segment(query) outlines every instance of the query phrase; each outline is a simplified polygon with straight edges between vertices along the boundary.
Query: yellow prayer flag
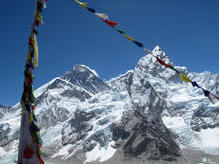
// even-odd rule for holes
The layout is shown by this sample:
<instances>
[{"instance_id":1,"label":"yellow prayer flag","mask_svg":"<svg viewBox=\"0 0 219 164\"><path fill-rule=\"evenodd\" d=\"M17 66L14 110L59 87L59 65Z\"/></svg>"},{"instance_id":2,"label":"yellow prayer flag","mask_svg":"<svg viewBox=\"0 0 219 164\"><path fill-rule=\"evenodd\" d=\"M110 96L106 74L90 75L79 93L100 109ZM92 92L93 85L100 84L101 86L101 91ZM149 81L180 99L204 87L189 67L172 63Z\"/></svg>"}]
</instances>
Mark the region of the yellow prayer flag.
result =
<instances>
[{"instance_id":1,"label":"yellow prayer flag","mask_svg":"<svg viewBox=\"0 0 219 164\"><path fill-rule=\"evenodd\" d=\"M28 53L26 57L26 63L31 63L32 58L31 57L29 53Z\"/></svg>"},{"instance_id":2,"label":"yellow prayer flag","mask_svg":"<svg viewBox=\"0 0 219 164\"><path fill-rule=\"evenodd\" d=\"M30 123L32 123L33 119L32 114L30 113L28 114L29 122Z\"/></svg>"},{"instance_id":3,"label":"yellow prayer flag","mask_svg":"<svg viewBox=\"0 0 219 164\"><path fill-rule=\"evenodd\" d=\"M34 67L37 67L38 65L38 45L36 37L36 35L35 33L33 39L32 37L33 41L34 53Z\"/></svg>"},{"instance_id":4,"label":"yellow prayer flag","mask_svg":"<svg viewBox=\"0 0 219 164\"><path fill-rule=\"evenodd\" d=\"M79 0L73 0L76 2L81 6L84 8L87 8L87 3L78 1Z\"/></svg>"},{"instance_id":5,"label":"yellow prayer flag","mask_svg":"<svg viewBox=\"0 0 219 164\"><path fill-rule=\"evenodd\" d=\"M124 38L125 37L129 40L133 42L135 40L133 38L129 36L124 33L123 36L124 34Z\"/></svg>"},{"instance_id":6,"label":"yellow prayer flag","mask_svg":"<svg viewBox=\"0 0 219 164\"><path fill-rule=\"evenodd\" d=\"M185 82L191 82L191 80L184 74L180 73L180 75L181 79Z\"/></svg>"}]
</instances>

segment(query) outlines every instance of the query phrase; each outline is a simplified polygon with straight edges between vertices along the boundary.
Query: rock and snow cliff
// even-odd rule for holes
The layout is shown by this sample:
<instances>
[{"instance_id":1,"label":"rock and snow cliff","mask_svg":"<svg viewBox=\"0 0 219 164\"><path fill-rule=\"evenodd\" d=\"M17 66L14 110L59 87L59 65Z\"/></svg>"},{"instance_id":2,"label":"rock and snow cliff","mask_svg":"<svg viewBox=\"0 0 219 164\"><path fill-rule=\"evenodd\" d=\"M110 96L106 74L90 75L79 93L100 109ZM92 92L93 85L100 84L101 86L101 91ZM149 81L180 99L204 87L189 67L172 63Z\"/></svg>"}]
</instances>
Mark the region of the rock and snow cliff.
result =
<instances>
[{"instance_id":1,"label":"rock and snow cliff","mask_svg":"<svg viewBox=\"0 0 219 164\"><path fill-rule=\"evenodd\" d=\"M126 73L107 82L100 79L95 71L83 65L78 65L64 75L56 78L52 80L35 91L36 101L36 113L41 129L41 134L44 142L43 151L45 158L50 159L60 159L65 160L76 159L79 163L84 162L92 162L97 161L102 162L112 158L119 160L125 158L145 160L174 160L181 155L180 148L185 147L189 148L194 147L210 152L219 153L219 143L209 147L207 138L205 131L211 129L212 136L219 134L219 130L217 127L219 123L219 103L213 105L205 98L200 90L182 82L176 74L172 70L163 68L154 58L148 55L140 59L136 67ZM4 109L0 106L0 163L13 163L16 158L16 154L18 143L20 120L20 114L21 106L18 104L10 108ZM217 94L219 93L219 74L214 75L209 72L199 73L190 73L189 76L205 88ZM154 55L158 56L165 61L171 63L165 53L157 46L153 51ZM188 68L182 67L175 67L179 70L186 73Z\"/></svg>"}]
</instances>

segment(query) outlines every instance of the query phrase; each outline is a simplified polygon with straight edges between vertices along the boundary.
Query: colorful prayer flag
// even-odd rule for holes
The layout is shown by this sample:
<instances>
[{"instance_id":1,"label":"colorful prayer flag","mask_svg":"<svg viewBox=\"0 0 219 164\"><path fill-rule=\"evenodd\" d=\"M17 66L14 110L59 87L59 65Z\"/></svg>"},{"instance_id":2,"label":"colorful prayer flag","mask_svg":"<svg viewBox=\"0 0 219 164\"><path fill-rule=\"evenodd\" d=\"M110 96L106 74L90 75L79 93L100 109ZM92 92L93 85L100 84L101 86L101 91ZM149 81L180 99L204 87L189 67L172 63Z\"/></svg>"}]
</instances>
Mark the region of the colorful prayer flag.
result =
<instances>
[{"instance_id":1,"label":"colorful prayer flag","mask_svg":"<svg viewBox=\"0 0 219 164\"><path fill-rule=\"evenodd\" d=\"M33 157L34 153L34 150L28 145L27 145L24 150L23 156L25 156L23 157L29 159Z\"/></svg>"},{"instance_id":2,"label":"colorful prayer flag","mask_svg":"<svg viewBox=\"0 0 219 164\"><path fill-rule=\"evenodd\" d=\"M143 43L141 43L137 41L133 41L137 46L141 48L144 47Z\"/></svg>"},{"instance_id":3,"label":"colorful prayer flag","mask_svg":"<svg viewBox=\"0 0 219 164\"><path fill-rule=\"evenodd\" d=\"M157 57L156 58L159 63L167 68L171 67L170 66L170 65L165 63L164 61Z\"/></svg>"},{"instance_id":4,"label":"colorful prayer flag","mask_svg":"<svg viewBox=\"0 0 219 164\"><path fill-rule=\"evenodd\" d=\"M102 13L95 13L96 16L104 20L108 19L110 17L106 14Z\"/></svg>"},{"instance_id":5,"label":"colorful prayer flag","mask_svg":"<svg viewBox=\"0 0 219 164\"><path fill-rule=\"evenodd\" d=\"M33 39L34 55L34 67L37 67L38 65L38 45L35 33Z\"/></svg>"},{"instance_id":6,"label":"colorful prayer flag","mask_svg":"<svg viewBox=\"0 0 219 164\"><path fill-rule=\"evenodd\" d=\"M86 9L93 13L95 13L95 9L91 8L86 7L88 8Z\"/></svg>"},{"instance_id":7,"label":"colorful prayer flag","mask_svg":"<svg viewBox=\"0 0 219 164\"><path fill-rule=\"evenodd\" d=\"M193 81L192 84L194 88L195 86L199 88L202 88L196 83L198 82Z\"/></svg>"},{"instance_id":8,"label":"colorful prayer flag","mask_svg":"<svg viewBox=\"0 0 219 164\"><path fill-rule=\"evenodd\" d=\"M180 73L180 75L181 79L185 82L191 82L191 80L184 74Z\"/></svg>"},{"instance_id":9,"label":"colorful prayer flag","mask_svg":"<svg viewBox=\"0 0 219 164\"><path fill-rule=\"evenodd\" d=\"M87 8L87 3L78 1L79 0L73 0L76 2L81 6L84 8Z\"/></svg>"},{"instance_id":10,"label":"colorful prayer flag","mask_svg":"<svg viewBox=\"0 0 219 164\"><path fill-rule=\"evenodd\" d=\"M103 21L109 25L109 26L113 27L117 25L118 23L107 20L105 20Z\"/></svg>"},{"instance_id":11,"label":"colorful prayer flag","mask_svg":"<svg viewBox=\"0 0 219 164\"><path fill-rule=\"evenodd\" d=\"M129 40L133 42L135 40L133 38L124 33L123 36L124 34L124 38L125 37Z\"/></svg>"},{"instance_id":12,"label":"colorful prayer flag","mask_svg":"<svg viewBox=\"0 0 219 164\"><path fill-rule=\"evenodd\" d=\"M211 93L207 90L203 89L204 94L207 98L209 95Z\"/></svg>"}]
</instances>

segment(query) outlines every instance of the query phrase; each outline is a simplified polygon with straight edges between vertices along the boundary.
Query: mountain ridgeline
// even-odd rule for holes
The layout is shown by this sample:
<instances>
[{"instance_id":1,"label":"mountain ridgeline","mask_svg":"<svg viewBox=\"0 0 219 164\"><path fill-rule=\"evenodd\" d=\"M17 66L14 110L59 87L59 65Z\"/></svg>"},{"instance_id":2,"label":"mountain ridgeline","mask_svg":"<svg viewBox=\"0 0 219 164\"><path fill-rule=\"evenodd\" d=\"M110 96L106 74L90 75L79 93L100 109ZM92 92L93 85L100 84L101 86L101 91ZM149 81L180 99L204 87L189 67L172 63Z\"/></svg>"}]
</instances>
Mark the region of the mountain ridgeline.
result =
<instances>
[{"instance_id":1,"label":"mountain ridgeline","mask_svg":"<svg viewBox=\"0 0 219 164\"><path fill-rule=\"evenodd\" d=\"M65 160L77 159L78 163L86 163L98 161L103 162L112 159L118 160L129 159L152 160L163 160L168 161L177 160L181 154L180 145L188 146L193 142L189 138L198 139L194 133L202 129L213 128L219 126L219 104L211 105L198 88L194 88L188 84L181 82L177 74L173 71L162 66L151 56L146 56L141 58L134 69L120 76L105 82L99 77L95 71L84 65L77 65L71 70L65 74L52 80L35 91L36 101L36 109L35 113L38 119L44 144L42 151L44 157L48 160L54 159ZM0 161L6 158L12 161L16 160L20 121L21 106L19 104L7 108L0 106ZM191 73L187 75L196 80L204 87L217 94L219 93L219 75L208 72L202 73ZM179 117L183 119L187 129L192 133L180 133L168 128L162 118L164 117ZM171 63L166 54L157 46L153 51L154 55L158 56L167 63ZM176 66L179 71L187 73L187 68Z\"/></svg>"}]
</instances>

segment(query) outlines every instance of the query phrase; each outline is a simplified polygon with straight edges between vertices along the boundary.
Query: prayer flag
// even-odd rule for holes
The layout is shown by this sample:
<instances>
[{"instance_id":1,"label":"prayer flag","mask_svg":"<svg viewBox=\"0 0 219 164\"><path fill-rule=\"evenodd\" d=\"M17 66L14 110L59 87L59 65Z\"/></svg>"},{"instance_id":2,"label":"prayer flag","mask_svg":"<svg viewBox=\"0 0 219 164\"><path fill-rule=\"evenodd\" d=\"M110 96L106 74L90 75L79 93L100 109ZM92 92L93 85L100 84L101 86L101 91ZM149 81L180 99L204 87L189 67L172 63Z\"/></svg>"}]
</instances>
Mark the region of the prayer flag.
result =
<instances>
[{"instance_id":1,"label":"prayer flag","mask_svg":"<svg viewBox=\"0 0 219 164\"><path fill-rule=\"evenodd\" d=\"M204 94L207 98L210 94L211 93L207 90L203 89Z\"/></svg>"},{"instance_id":2,"label":"prayer flag","mask_svg":"<svg viewBox=\"0 0 219 164\"><path fill-rule=\"evenodd\" d=\"M86 9L93 13L95 13L95 9L91 8L86 7L88 8Z\"/></svg>"},{"instance_id":3,"label":"prayer flag","mask_svg":"<svg viewBox=\"0 0 219 164\"><path fill-rule=\"evenodd\" d=\"M106 14L102 13L95 13L96 16L104 20L108 19L110 17Z\"/></svg>"},{"instance_id":4,"label":"prayer flag","mask_svg":"<svg viewBox=\"0 0 219 164\"><path fill-rule=\"evenodd\" d=\"M133 41L137 46L141 48L144 47L143 43L141 43L137 41Z\"/></svg>"},{"instance_id":5,"label":"prayer flag","mask_svg":"<svg viewBox=\"0 0 219 164\"><path fill-rule=\"evenodd\" d=\"M78 1L79 0L73 0L76 2L81 6L84 8L87 8L87 3Z\"/></svg>"},{"instance_id":6,"label":"prayer flag","mask_svg":"<svg viewBox=\"0 0 219 164\"><path fill-rule=\"evenodd\" d=\"M34 55L34 67L37 67L38 65L38 45L35 33L33 39Z\"/></svg>"},{"instance_id":7,"label":"prayer flag","mask_svg":"<svg viewBox=\"0 0 219 164\"><path fill-rule=\"evenodd\" d=\"M164 61L157 57L156 58L159 63L167 68L171 67L170 66L170 65L165 63Z\"/></svg>"},{"instance_id":8,"label":"prayer flag","mask_svg":"<svg viewBox=\"0 0 219 164\"><path fill-rule=\"evenodd\" d=\"M199 88L201 87L196 83L198 82L191 82L194 88L195 86Z\"/></svg>"},{"instance_id":9,"label":"prayer flag","mask_svg":"<svg viewBox=\"0 0 219 164\"><path fill-rule=\"evenodd\" d=\"M107 20L105 20L103 21L112 27L116 26L118 23Z\"/></svg>"},{"instance_id":10,"label":"prayer flag","mask_svg":"<svg viewBox=\"0 0 219 164\"><path fill-rule=\"evenodd\" d=\"M180 75L181 79L185 82L191 82L191 80L184 74L180 73Z\"/></svg>"},{"instance_id":11,"label":"prayer flag","mask_svg":"<svg viewBox=\"0 0 219 164\"><path fill-rule=\"evenodd\" d=\"M123 36L124 34L124 38L125 37L129 40L133 42L135 40L133 38L124 33Z\"/></svg>"}]
</instances>

